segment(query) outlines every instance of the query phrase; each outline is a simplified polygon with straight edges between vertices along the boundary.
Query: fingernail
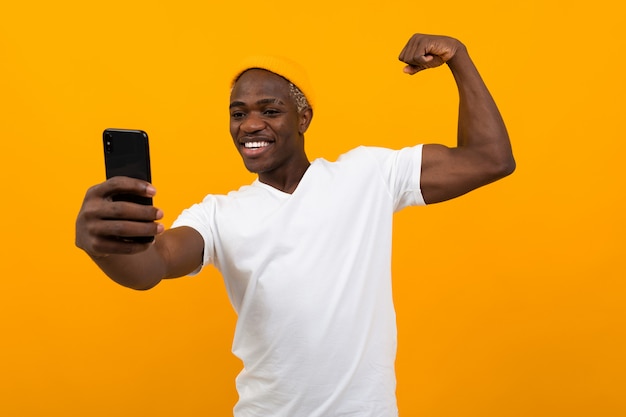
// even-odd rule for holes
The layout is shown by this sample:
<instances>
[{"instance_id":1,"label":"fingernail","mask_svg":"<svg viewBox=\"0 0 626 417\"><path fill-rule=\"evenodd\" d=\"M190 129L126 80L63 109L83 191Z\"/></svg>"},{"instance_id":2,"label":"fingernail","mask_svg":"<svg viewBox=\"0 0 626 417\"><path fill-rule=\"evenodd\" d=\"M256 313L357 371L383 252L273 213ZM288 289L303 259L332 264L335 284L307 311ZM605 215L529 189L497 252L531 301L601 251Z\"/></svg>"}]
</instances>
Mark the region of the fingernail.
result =
<instances>
[{"instance_id":1,"label":"fingernail","mask_svg":"<svg viewBox=\"0 0 626 417\"><path fill-rule=\"evenodd\" d=\"M146 187L146 194L148 194L150 196L154 196L156 193L156 188L150 184L149 183Z\"/></svg>"},{"instance_id":2,"label":"fingernail","mask_svg":"<svg viewBox=\"0 0 626 417\"><path fill-rule=\"evenodd\" d=\"M156 216L156 220L158 220L162 218L163 218L164 214L162 210L161 209L157 209Z\"/></svg>"}]
</instances>

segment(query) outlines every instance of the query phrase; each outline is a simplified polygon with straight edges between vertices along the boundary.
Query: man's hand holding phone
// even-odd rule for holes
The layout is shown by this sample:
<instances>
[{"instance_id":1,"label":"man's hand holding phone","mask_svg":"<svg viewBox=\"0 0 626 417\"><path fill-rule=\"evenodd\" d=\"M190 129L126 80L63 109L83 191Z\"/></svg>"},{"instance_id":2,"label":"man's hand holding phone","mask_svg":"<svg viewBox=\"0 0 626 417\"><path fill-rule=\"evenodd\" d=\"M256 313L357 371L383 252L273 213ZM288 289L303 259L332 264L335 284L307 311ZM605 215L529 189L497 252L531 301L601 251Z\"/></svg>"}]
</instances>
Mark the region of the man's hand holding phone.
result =
<instances>
[{"instance_id":1,"label":"man's hand holding phone","mask_svg":"<svg viewBox=\"0 0 626 417\"><path fill-rule=\"evenodd\" d=\"M138 179L127 177L114 177L102 183L91 187L86 194L76 222L76 245L87 252L91 257L98 258L113 254L132 254L146 250L157 235L163 232L164 226L158 222L163 216L163 212L153 206L139 204L127 201L115 200L114 196L122 194L131 194L148 198L152 198L156 192L155 188L149 183ZM137 240L137 236L145 238Z\"/></svg>"},{"instance_id":2,"label":"man's hand holding phone","mask_svg":"<svg viewBox=\"0 0 626 417\"><path fill-rule=\"evenodd\" d=\"M139 130L117 129L106 129L103 133L103 143L107 181L90 188L86 194L76 222L76 245L84 250L93 257L102 257L112 254L130 254L142 251L148 248L155 236L163 231L163 226L156 222L163 217L163 212L152 206L152 197L157 193L151 182L150 160L147 134Z\"/></svg>"}]
</instances>

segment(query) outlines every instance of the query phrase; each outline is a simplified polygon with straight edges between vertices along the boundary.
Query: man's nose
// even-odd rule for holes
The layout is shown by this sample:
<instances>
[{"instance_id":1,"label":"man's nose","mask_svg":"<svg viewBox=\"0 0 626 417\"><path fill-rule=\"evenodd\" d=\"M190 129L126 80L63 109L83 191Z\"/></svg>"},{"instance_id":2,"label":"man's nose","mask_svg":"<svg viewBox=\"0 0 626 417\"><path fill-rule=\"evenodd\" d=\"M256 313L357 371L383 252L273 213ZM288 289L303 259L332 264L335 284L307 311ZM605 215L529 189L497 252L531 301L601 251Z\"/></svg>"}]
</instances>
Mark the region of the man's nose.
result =
<instances>
[{"instance_id":1,"label":"man's nose","mask_svg":"<svg viewBox=\"0 0 626 417\"><path fill-rule=\"evenodd\" d=\"M241 126L241 129L247 133L250 133L262 130L265 126L264 122L260 116L252 113L246 117Z\"/></svg>"}]
</instances>

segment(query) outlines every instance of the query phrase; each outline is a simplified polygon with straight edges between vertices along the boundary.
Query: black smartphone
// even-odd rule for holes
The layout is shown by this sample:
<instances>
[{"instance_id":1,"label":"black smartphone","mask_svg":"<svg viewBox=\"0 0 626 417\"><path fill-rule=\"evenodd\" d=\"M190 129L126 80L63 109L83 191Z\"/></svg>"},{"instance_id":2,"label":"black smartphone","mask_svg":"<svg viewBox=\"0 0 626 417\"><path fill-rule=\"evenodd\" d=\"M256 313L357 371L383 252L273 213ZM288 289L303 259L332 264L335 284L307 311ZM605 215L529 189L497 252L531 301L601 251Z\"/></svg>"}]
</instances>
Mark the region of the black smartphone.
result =
<instances>
[{"instance_id":1,"label":"black smartphone","mask_svg":"<svg viewBox=\"0 0 626 417\"><path fill-rule=\"evenodd\" d=\"M105 162L106 178L108 179L115 176L125 176L140 179L151 183L150 155L149 154L149 142L147 133L141 130L123 129L114 129L110 128L103 131L103 142ZM131 194L119 194L112 197L114 201L127 201L139 204L148 205L153 205L152 198ZM143 237L133 237L127 239L138 242L150 242L154 239L153 235Z\"/></svg>"}]
</instances>

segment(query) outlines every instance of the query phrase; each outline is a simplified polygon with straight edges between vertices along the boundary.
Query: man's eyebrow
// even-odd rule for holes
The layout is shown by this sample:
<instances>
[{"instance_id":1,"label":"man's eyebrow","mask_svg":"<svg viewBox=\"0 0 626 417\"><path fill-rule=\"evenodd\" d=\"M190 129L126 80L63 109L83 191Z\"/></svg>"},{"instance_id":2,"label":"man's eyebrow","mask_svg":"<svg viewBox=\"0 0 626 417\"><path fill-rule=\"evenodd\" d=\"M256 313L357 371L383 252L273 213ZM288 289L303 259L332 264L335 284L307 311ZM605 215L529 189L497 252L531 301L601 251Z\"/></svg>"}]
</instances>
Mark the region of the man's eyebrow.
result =
<instances>
[{"instance_id":1,"label":"man's eyebrow","mask_svg":"<svg viewBox=\"0 0 626 417\"><path fill-rule=\"evenodd\" d=\"M229 109L231 109L235 107L245 106L245 103L240 101L233 101L235 102L231 102L229 106Z\"/></svg>"},{"instance_id":2,"label":"man's eyebrow","mask_svg":"<svg viewBox=\"0 0 626 417\"><path fill-rule=\"evenodd\" d=\"M262 99L256 102L260 105L267 104L275 104L284 105L283 101L282 101L278 98L265 98L267 99Z\"/></svg>"},{"instance_id":3,"label":"man's eyebrow","mask_svg":"<svg viewBox=\"0 0 626 417\"><path fill-rule=\"evenodd\" d=\"M255 103L258 105L273 104L284 105L284 102L278 98L266 98L259 100ZM245 106L247 104L241 101L235 101L230 103L229 108L230 109L237 107Z\"/></svg>"}]
</instances>

